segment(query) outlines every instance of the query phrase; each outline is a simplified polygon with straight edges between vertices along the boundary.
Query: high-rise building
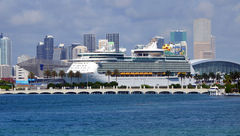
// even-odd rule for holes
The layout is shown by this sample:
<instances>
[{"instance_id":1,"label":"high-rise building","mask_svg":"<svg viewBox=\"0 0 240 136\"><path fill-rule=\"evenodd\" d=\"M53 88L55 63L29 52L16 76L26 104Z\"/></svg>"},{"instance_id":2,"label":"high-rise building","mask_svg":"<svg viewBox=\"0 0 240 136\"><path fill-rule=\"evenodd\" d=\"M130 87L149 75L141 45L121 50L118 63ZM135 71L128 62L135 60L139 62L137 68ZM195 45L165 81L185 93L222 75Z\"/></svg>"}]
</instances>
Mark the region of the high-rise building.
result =
<instances>
[{"instance_id":1,"label":"high-rise building","mask_svg":"<svg viewBox=\"0 0 240 136\"><path fill-rule=\"evenodd\" d=\"M215 37L212 36L211 31L211 22L209 19L203 18L198 19L194 20L193 31L194 29L194 59L214 59L215 57Z\"/></svg>"},{"instance_id":2,"label":"high-rise building","mask_svg":"<svg viewBox=\"0 0 240 136\"><path fill-rule=\"evenodd\" d=\"M54 59L53 58L54 44L54 40L53 36L49 35L47 35L44 39L44 48L45 52L44 50L45 59L50 60Z\"/></svg>"},{"instance_id":3,"label":"high-rise building","mask_svg":"<svg viewBox=\"0 0 240 136\"><path fill-rule=\"evenodd\" d=\"M106 39L100 39L98 42L98 49L100 49L100 50L104 48L105 49L109 48L108 47L108 40Z\"/></svg>"},{"instance_id":4,"label":"high-rise building","mask_svg":"<svg viewBox=\"0 0 240 136\"><path fill-rule=\"evenodd\" d=\"M54 40L53 36L49 35L48 35L44 38L44 42L39 42L37 46L37 59L42 59L53 60L54 46Z\"/></svg>"},{"instance_id":5,"label":"high-rise building","mask_svg":"<svg viewBox=\"0 0 240 136\"><path fill-rule=\"evenodd\" d=\"M66 47L67 48L64 48L66 55L66 59L73 59L73 48L78 47L76 46L80 46L83 44L79 43L72 43L71 45Z\"/></svg>"},{"instance_id":6,"label":"high-rise building","mask_svg":"<svg viewBox=\"0 0 240 136\"><path fill-rule=\"evenodd\" d=\"M37 59L45 59L44 50L44 43L43 42L39 42L37 46L37 52L36 50L37 54Z\"/></svg>"},{"instance_id":7,"label":"high-rise building","mask_svg":"<svg viewBox=\"0 0 240 136\"><path fill-rule=\"evenodd\" d=\"M114 47L116 52L119 52L119 33L108 33L107 35L106 33L106 38L108 41L109 42L114 42Z\"/></svg>"},{"instance_id":8,"label":"high-rise building","mask_svg":"<svg viewBox=\"0 0 240 136\"><path fill-rule=\"evenodd\" d=\"M96 35L94 34L84 34L84 46L86 46L89 52L94 52L96 49Z\"/></svg>"},{"instance_id":9,"label":"high-rise building","mask_svg":"<svg viewBox=\"0 0 240 136\"><path fill-rule=\"evenodd\" d=\"M166 43L164 41L164 37L160 36L156 36L152 39L155 39L157 42L157 47L158 49L162 49L162 46Z\"/></svg>"},{"instance_id":10,"label":"high-rise building","mask_svg":"<svg viewBox=\"0 0 240 136\"><path fill-rule=\"evenodd\" d=\"M72 53L73 54L72 57L74 59L78 58L78 54L81 53L86 53L87 51L87 47L85 46L77 46L73 48Z\"/></svg>"},{"instance_id":11,"label":"high-rise building","mask_svg":"<svg viewBox=\"0 0 240 136\"><path fill-rule=\"evenodd\" d=\"M174 44L180 43L182 41L187 41L187 35L186 31L182 30L174 30L176 31L171 31L170 34L170 42Z\"/></svg>"},{"instance_id":12,"label":"high-rise building","mask_svg":"<svg viewBox=\"0 0 240 136\"><path fill-rule=\"evenodd\" d=\"M58 47L54 47L53 60L62 60L66 59L66 50L64 46L64 44L59 44L59 46Z\"/></svg>"},{"instance_id":13,"label":"high-rise building","mask_svg":"<svg viewBox=\"0 0 240 136\"><path fill-rule=\"evenodd\" d=\"M216 54L215 41L215 36L211 35L211 46L213 54L212 57L215 58L216 58Z\"/></svg>"},{"instance_id":14,"label":"high-rise building","mask_svg":"<svg viewBox=\"0 0 240 136\"><path fill-rule=\"evenodd\" d=\"M12 76L12 67L9 65L7 65L3 64L5 65L0 65L0 78L8 78Z\"/></svg>"},{"instance_id":15,"label":"high-rise building","mask_svg":"<svg viewBox=\"0 0 240 136\"><path fill-rule=\"evenodd\" d=\"M12 43L9 37L3 36L2 32L0 35L0 65L11 65L12 51Z\"/></svg>"}]
</instances>

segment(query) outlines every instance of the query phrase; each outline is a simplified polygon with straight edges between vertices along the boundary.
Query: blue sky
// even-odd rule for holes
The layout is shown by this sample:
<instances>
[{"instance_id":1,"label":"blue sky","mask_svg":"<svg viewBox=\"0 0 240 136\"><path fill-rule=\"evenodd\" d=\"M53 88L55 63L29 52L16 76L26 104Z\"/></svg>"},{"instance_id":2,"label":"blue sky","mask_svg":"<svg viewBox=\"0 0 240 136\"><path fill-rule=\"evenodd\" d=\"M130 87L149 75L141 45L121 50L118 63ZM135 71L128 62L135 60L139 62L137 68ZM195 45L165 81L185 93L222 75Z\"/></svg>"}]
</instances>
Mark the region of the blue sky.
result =
<instances>
[{"instance_id":1,"label":"blue sky","mask_svg":"<svg viewBox=\"0 0 240 136\"><path fill-rule=\"evenodd\" d=\"M69 45L74 42L78 42L83 43L83 33L97 33L97 39L105 38L105 33L120 32L120 46L127 48L129 52L137 44L147 44L152 37L157 35L161 35L165 37L166 41L169 41L169 31L177 29L185 29L187 32L189 51L189 57L192 58L193 54L193 38L192 34L193 28L193 20L197 18L209 18L212 22L212 33L216 38L216 44L217 58L230 60L240 62L239 55L240 46L239 42L240 30L240 1L236 0L0 0L0 32L4 33L12 39L13 43L13 62L15 62L18 55L27 54L34 57L36 53L36 46L39 41L42 41L45 35L50 34L55 37L55 45L62 43Z\"/></svg>"}]
</instances>

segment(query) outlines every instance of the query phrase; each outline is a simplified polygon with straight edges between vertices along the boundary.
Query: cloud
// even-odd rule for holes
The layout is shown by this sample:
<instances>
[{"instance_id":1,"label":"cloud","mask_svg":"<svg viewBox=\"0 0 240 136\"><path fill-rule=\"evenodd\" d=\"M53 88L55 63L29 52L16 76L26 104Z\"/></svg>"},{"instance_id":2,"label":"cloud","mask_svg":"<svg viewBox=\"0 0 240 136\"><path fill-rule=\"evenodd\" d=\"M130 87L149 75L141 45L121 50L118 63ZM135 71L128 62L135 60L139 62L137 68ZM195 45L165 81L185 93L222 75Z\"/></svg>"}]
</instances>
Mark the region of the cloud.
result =
<instances>
[{"instance_id":1,"label":"cloud","mask_svg":"<svg viewBox=\"0 0 240 136\"><path fill-rule=\"evenodd\" d=\"M36 0L32 2L28 2L25 0L0 0L0 15L1 21L0 30L8 35L13 41L13 49L15 53L13 56L15 61L17 56L23 53L35 54L36 46L36 42L43 40L44 35L49 34L54 35L56 45L59 43L64 43L69 44L76 41L79 42L83 42L82 38L84 33L97 33L97 39L104 38L106 33L115 32L120 32L120 42L121 46L126 47L129 51L137 44L147 44L151 38L156 35L164 35L167 43L169 40L169 31L177 29L186 29L189 42L189 50L192 45L192 24L193 20L199 17L206 17L212 19L212 33L217 36L216 45L219 54L224 53L227 45L237 45L237 36L240 35L238 28L240 24L240 2L236 0L172 0L86 0L50 0L48 1ZM19 50L18 45L21 45L27 48L20 49ZM231 57L238 59L237 52L236 55ZM239 50L237 46L232 50Z\"/></svg>"},{"instance_id":2,"label":"cloud","mask_svg":"<svg viewBox=\"0 0 240 136\"><path fill-rule=\"evenodd\" d=\"M106 0L104 1L106 5L113 6L117 8L125 8L131 5L132 1L133 0Z\"/></svg>"},{"instance_id":3,"label":"cloud","mask_svg":"<svg viewBox=\"0 0 240 136\"><path fill-rule=\"evenodd\" d=\"M238 24L240 24L240 15L236 17L234 21Z\"/></svg>"},{"instance_id":4,"label":"cloud","mask_svg":"<svg viewBox=\"0 0 240 136\"><path fill-rule=\"evenodd\" d=\"M14 25L29 25L36 24L44 20L42 19L44 18L42 13L40 11L34 10L29 10L27 11L23 11L22 13L15 15L14 16L10 18L10 23Z\"/></svg>"},{"instance_id":5,"label":"cloud","mask_svg":"<svg viewBox=\"0 0 240 136\"><path fill-rule=\"evenodd\" d=\"M141 17L140 16L140 15L136 10L132 8L129 8L125 10L125 14L130 17L137 18Z\"/></svg>"},{"instance_id":6,"label":"cloud","mask_svg":"<svg viewBox=\"0 0 240 136\"><path fill-rule=\"evenodd\" d=\"M212 3L205 1L201 2L200 2L196 10L198 11L196 12L198 12L205 17L209 17L209 18L213 17L214 13L214 7Z\"/></svg>"},{"instance_id":7,"label":"cloud","mask_svg":"<svg viewBox=\"0 0 240 136\"><path fill-rule=\"evenodd\" d=\"M232 9L234 11L239 11L240 9L240 3L236 4Z\"/></svg>"}]
</instances>

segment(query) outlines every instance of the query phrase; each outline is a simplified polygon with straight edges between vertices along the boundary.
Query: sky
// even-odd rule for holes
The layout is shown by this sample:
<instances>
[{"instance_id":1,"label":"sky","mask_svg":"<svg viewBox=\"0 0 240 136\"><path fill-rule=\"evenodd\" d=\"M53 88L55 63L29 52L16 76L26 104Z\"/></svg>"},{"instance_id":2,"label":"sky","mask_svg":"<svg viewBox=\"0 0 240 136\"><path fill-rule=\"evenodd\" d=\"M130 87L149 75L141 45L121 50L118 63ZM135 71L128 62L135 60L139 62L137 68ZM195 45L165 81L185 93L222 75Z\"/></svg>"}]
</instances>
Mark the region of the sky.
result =
<instances>
[{"instance_id":1,"label":"sky","mask_svg":"<svg viewBox=\"0 0 240 136\"><path fill-rule=\"evenodd\" d=\"M240 0L0 0L0 32L2 32L12 40L13 50L13 62L16 63L17 57L23 54L29 55L33 57L36 56L36 47L39 41L42 41L46 35L53 35L55 39L55 47L60 43L67 45L76 42L83 43L83 34L88 33L95 33L98 39L104 39L106 34L116 32L120 33L120 47L127 48L128 53L138 44L147 44L154 36L159 35L164 36L166 42L169 42L170 31L179 29L183 29L187 31L187 38L189 58L193 58L193 20L199 18L207 18L211 20L212 24L212 35L216 36L216 55L217 59L221 59L234 61L240 63L239 55L240 45L239 37L240 35Z\"/></svg>"}]
</instances>

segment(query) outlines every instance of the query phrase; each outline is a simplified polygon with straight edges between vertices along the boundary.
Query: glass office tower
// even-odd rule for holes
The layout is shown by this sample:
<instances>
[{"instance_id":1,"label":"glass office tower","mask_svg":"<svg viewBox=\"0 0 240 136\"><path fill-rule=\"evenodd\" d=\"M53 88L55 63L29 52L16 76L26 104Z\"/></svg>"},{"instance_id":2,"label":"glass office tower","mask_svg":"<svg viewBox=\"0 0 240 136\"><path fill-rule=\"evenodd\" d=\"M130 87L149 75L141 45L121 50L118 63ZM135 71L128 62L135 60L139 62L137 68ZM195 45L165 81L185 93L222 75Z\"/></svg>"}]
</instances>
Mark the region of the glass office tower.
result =
<instances>
[{"instance_id":1,"label":"glass office tower","mask_svg":"<svg viewBox=\"0 0 240 136\"><path fill-rule=\"evenodd\" d=\"M44 50L45 59L50 60L54 59L53 58L54 46L54 40L53 36L49 35L47 35L44 39L44 48L45 52Z\"/></svg>"},{"instance_id":2,"label":"glass office tower","mask_svg":"<svg viewBox=\"0 0 240 136\"><path fill-rule=\"evenodd\" d=\"M44 38L44 42L39 42L37 46L37 59L42 59L53 60L54 44L54 40L53 36L49 35L48 35Z\"/></svg>"},{"instance_id":3,"label":"glass office tower","mask_svg":"<svg viewBox=\"0 0 240 136\"><path fill-rule=\"evenodd\" d=\"M187 41L187 35L186 31L182 30L178 30L170 32L170 42L175 43L173 44L177 43L180 43L182 41Z\"/></svg>"},{"instance_id":4,"label":"glass office tower","mask_svg":"<svg viewBox=\"0 0 240 136\"><path fill-rule=\"evenodd\" d=\"M0 59L0 63L1 65L5 64L7 65L11 65L12 51L12 43L9 37L2 36L4 35L2 33L0 36L0 57L1 55Z\"/></svg>"}]
</instances>

